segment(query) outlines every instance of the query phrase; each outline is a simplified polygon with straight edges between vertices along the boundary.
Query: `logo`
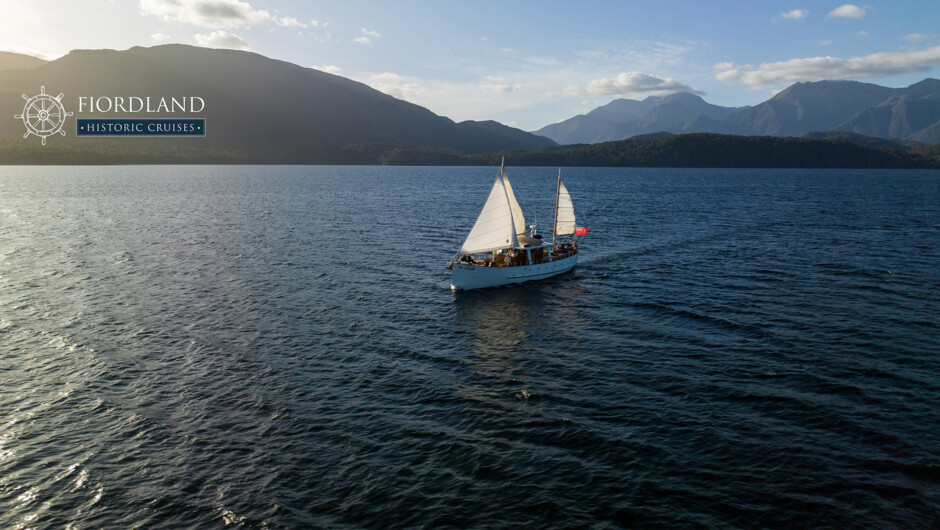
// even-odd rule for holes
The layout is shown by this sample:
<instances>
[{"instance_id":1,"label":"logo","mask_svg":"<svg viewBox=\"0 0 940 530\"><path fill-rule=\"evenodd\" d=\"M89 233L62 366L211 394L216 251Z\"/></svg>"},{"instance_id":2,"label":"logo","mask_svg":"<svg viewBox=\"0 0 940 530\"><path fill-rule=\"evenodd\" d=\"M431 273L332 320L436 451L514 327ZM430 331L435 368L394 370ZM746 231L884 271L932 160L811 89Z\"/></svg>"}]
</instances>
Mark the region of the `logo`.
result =
<instances>
[{"instance_id":1,"label":"logo","mask_svg":"<svg viewBox=\"0 0 940 530\"><path fill-rule=\"evenodd\" d=\"M42 138L42 145L46 145L46 138L55 134L67 135L62 129L67 116L72 116L73 112L66 112L61 100L64 94L62 93L55 97L46 94L42 85L40 94L30 97L25 94L21 95L26 101L22 114L14 115L14 119L22 119L27 131L22 138L27 138L31 133Z\"/></svg>"}]
</instances>

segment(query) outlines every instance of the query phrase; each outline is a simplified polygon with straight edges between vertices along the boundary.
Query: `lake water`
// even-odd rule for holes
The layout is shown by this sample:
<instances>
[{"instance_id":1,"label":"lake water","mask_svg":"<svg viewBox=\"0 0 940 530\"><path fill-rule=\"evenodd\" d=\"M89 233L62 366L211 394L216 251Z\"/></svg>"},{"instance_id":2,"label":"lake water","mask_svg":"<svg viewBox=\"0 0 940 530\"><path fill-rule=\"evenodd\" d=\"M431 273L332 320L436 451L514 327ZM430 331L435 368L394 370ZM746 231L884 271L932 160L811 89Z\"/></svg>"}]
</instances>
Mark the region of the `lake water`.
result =
<instances>
[{"instance_id":1,"label":"lake water","mask_svg":"<svg viewBox=\"0 0 940 530\"><path fill-rule=\"evenodd\" d=\"M780 170L563 169L581 225L589 226L576 270L561 277L511 288L454 294L445 268L477 217L497 168L324 167L208 167L0 167L0 528L208 528L235 524L258 528L474 526L519 528L575 526L937 528L940 516L940 172ZM523 211L550 231L555 169L509 168Z\"/></svg>"}]
</instances>

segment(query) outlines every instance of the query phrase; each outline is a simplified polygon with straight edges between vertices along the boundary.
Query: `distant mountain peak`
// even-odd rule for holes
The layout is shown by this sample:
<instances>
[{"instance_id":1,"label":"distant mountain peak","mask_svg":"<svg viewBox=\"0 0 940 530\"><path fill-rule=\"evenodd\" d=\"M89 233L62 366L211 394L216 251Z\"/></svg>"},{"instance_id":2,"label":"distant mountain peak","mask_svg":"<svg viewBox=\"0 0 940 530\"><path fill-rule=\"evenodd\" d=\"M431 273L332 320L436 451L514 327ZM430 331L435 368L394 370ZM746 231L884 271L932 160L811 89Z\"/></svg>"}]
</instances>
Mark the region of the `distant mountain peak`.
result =
<instances>
[{"instance_id":1,"label":"distant mountain peak","mask_svg":"<svg viewBox=\"0 0 940 530\"><path fill-rule=\"evenodd\" d=\"M940 80L933 78L926 78L919 82L913 84L908 87L909 88L921 87L925 86L940 87Z\"/></svg>"},{"instance_id":2,"label":"distant mountain peak","mask_svg":"<svg viewBox=\"0 0 940 530\"><path fill-rule=\"evenodd\" d=\"M701 96L687 91L683 91L681 92L677 92L661 96L649 96L644 100L656 101L654 102L660 103L670 101L680 101L684 100L695 101L705 101Z\"/></svg>"},{"instance_id":3,"label":"distant mountain peak","mask_svg":"<svg viewBox=\"0 0 940 530\"><path fill-rule=\"evenodd\" d=\"M637 135L662 132L681 132L685 123L702 116L714 120L722 118L738 109L709 104L699 95L686 91L666 95L649 96L640 101L622 98L614 100L587 113L540 129L534 133L545 136L561 144L592 143L625 139Z\"/></svg>"},{"instance_id":4,"label":"distant mountain peak","mask_svg":"<svg viewBox=\"0 0 940 530\"><path fill-rule=\"evenodd\" d=\"M940 92L940 80L932 78L927 78L919 82L911 85L907 88L907 92L912 94L914 93L921 94L931 92Z\"/></svg>"}]
</instances>

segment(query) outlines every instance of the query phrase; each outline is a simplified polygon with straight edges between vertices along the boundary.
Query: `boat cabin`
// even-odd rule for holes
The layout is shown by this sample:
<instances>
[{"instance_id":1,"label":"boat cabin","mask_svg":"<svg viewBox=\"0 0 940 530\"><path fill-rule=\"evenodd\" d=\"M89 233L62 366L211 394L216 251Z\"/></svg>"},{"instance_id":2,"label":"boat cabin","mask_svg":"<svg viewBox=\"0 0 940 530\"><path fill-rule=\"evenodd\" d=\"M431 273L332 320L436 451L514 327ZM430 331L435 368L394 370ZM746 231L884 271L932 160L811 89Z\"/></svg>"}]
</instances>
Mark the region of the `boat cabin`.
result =
<instances>
[{"instance_id":1,"label":"boat cabin","mask_svg":"<svg viewBox=\"0 0 940 530\"><path fill-rule=\"evenodd\" d=\"M550 243L542 241L541 236L532 237L523 236L519 238L521 246L515 248L495 250L490 253L473 255L463 255L457 262L486 267L508 267L534 265L556 261L570 257L577 254L577 243L568 241L556 243L554 249Z\"/></svg>"}]
</instances>

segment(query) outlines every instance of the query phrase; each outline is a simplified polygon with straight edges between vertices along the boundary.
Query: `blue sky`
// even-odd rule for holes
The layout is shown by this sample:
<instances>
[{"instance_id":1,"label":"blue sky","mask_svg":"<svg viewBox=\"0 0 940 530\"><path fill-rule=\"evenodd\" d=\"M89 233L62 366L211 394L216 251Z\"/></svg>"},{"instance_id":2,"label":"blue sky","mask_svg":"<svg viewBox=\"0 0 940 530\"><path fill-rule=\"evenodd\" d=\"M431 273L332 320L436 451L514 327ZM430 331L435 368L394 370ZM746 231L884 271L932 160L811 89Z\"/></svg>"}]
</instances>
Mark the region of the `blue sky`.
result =
<instances>
[{"instance_id":1,"label":"blue sky","mask_svg":"<svg viewBox=\"0 0 940 530\"><path fill-rule=\"evenodd\" d=\"M74 49L102 48L121 49L173 42L241 49L346 76L459 121L492 119L530 131L584 112L622 96L636 99L683 90L696 92L712 103L731 106L758 104L794 82L827 79L853 79L890 86L905 86L927 77L940 77L940 2L883 0L861 3L806 1L603 1L565 2L508 0L447 2L426 0L340 1L224 0L4 0L0 5L0 49L54 58Z\"/></svg>"}]
</instances>

